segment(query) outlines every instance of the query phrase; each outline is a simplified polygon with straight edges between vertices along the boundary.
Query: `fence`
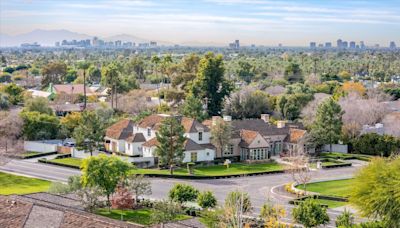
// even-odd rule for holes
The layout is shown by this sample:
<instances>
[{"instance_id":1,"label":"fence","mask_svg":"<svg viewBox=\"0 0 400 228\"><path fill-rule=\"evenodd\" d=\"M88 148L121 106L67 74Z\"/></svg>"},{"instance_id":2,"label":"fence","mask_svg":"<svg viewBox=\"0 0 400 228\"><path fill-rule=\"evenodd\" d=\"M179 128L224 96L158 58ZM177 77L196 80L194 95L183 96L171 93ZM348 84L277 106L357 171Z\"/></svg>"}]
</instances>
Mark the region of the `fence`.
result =
<instances>
[{"instance_id":1,"label":"fence","mask_svg":"<svg viewBox=\"0 0 400 228\"><path fill-rule=\"evenodd\" d=\"M348 145L336 144L332 144L332 152L347 153L348 153ZM322 151L323 152L330 152L330 146L331 145L327 144L323 146Z\"/></svg>"},{"instance_id":2,"label":"fence","mask_svg":"<svg viewBox=\"0 0 400 228\"><path fill-rule=\"evenodd\" d=\"M56 152L58 144L56 143L51 143L44 141L25 141L24 144L24 150L27 151L31 151L45 153L52 152Z\"/></svg>"}]
</instances>

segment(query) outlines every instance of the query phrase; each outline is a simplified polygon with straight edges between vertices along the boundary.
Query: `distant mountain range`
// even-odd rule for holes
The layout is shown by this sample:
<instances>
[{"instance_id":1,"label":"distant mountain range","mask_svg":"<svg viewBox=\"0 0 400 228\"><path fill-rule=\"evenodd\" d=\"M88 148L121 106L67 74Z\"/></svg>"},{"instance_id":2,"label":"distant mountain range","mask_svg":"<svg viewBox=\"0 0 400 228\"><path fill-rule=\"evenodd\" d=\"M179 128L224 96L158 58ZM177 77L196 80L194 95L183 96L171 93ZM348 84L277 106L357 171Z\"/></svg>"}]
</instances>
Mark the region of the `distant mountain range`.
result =
<instances>
[{"instance_id":1,"label":"distant mountain range","mask_svg":"<svg viewBox=\"0 0 400 228\"><path fill-rule=\"evenodd\" d=\"M56 42L60 42L63 40L73 40L92 39L94 36L74 32L66 30L47 30L37 29L30 32L13 36L5 34L0 34L0 47L8 47L19 46L23 43L31 43L36 42L44 46L54 46ZM148 42L151 40L141 38L127 34L122 34L104 38L100 37L98 38L107 41L115 41L117 40L134 42L137 43ZM171 45L172 43L154 40L160 44Z\"/></svg>"}]
</instances>

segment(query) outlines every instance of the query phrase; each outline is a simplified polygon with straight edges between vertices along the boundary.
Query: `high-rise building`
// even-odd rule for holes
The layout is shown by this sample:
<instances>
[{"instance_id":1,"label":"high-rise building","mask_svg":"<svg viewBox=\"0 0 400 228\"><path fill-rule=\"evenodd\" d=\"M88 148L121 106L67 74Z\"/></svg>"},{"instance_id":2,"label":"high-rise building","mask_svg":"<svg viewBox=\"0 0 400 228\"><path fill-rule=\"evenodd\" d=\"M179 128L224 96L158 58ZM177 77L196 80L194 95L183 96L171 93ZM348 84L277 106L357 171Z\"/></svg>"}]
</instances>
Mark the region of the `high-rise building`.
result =
<instances>
[{"instance_id":1,"label":"high-rise building","mask_svg":"<svg viewBox=\"0 0 400 228\"><path fill-rule=\"evenodd\" d=\"M310 42L310 48L316 48L316 42Z\"/></svg>"},{"instance_id":2,"label":"high-rise building","mask_svg":"<svg viewBox=\"0 0 400 228\"><path fill-rule=\"evenodd\" d=\"M331 48L332 47L332 43L330 42L326 42L325 44L325 48Z\"/></svg>"},{"instance_id":3,"label":"high-rise building","mask_svg":"<svg viewBox=\"0 0 400 228\"><path fill-rule=\"evenodd\" d=\"M321 43L319 44L318 45L319 48L323 48L325 46Z\"/></svg>"},{"instance_id":4,"label":"high-rise building","mask_svg":"<svg viewBox=\"0 0 400 228\"><path fill-rule=\"evenodd\" d=\"M98 37L93 37L92 44L94 46L99 46Z\"/></svg>"},{"instance_id":5,"label":"high-rise building","mask_svg":"<svg viewBox=\"0 0 400 228\"><path fill-rule=\"evenodd\" d=\"M348 48L348 42L347 41L343 41L342 44L342 48Z\"/></svg>"},{"instance_id":6,"label":"high-rise building","mask_svg":"<svg viewBox=\"0 0 400 228\"><path fill-rule=\"evenodd\" d=\"M394 41L391 41L389 47L391 49L396 49L396 45Z\"/></svg>"},{"instance_id":7,"label":"high-rise building","mask_svg":"<svg viewBox=\"0 0 400 228\"><path fill-rule=\"evenodd\" d=\"M361 49L365 49L365 46L364 41L360 41L360 47Z\"/></svg>"},{"instance_id":8,"label":"high-rise building","mask_svg":"<svg viewBox=\"0 0 400 228\"><path fill-rule=\"evenodd\" d=\"M121 40L117 40L116 42L115 40L115 46L122 46L122 41Z\"/></svg>"},{"instance_id":9,"label":"high-rise building","mask_svg":"<svg viewBox=\"0 0 400 228\"><path fill-rule=\"evenodd\" d=\"M229 47L235 49L239 49L240 47L240 45L239 40L235 40L233 43L229 43Z\"/></svg>"},{"instance_id":10,"label":"high-rise building","mask_svg":"<svg viewBox=\"0 0 400 228\"><path fill-rule=\"evenodd\" d=\"M157 42L155 41L150 41L150 46L152 47L156 47L157 46Z\"/></svg>"},{"instance_id":11,"label":"high-rise building","mask_svg":"<svg viewBox=\"0 0 400 228\"><path fill-rule=\"evenodd\" d=\"M343 41L340 39L339 38L336 42L337 49L338 48L342 48L343 46Z\"/></svg>"},{"instance_id":12,"label":"high-rise building","mask_svg":"<svg viewBox=\"0 0 400 228\"><path fill-rule=\"evenodd\" d=\"M356 43L354 41L350 41L349 46L349 48L355 49L356 47Z\"/></svg>"}]
</instances>

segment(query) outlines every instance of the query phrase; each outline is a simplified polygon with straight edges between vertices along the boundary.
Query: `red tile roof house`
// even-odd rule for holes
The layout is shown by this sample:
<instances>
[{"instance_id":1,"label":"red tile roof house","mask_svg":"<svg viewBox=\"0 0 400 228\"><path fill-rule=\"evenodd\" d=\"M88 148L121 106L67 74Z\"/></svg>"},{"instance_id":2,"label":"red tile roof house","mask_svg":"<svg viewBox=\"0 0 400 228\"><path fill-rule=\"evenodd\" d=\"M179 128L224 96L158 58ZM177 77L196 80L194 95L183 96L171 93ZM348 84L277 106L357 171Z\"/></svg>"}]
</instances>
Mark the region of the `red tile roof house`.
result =
<instances>
[{"instance_id":1,"label":"red tile roof house","mask_svg":"<svg viewBox=\"0 0 400 228\"><path fill-rule=\"evenodd\" d=\"M193 119L185 117L180 117L182 126L184 127L184 135L187 139L185 143L184 159L183 162L194 162L211 161L216 158L240 160L268 160L272 157L284 154L289 154L298 149L297 145L301 138L305 135L306 131L301 129L301 126L293 124L286 124L282 121L278 122L277 126L269 123L269 115L263 114L260 119L231 120L229 117L225 117L223 121L229 121L232 126L232 136L230 145L220 154L217 154L215 148L210 141L211 134L210 129L218 117L200 123ZM155 150L158 144L156 137L156 133L160 128L162 120L171 116L163 114L155 114L145 118L138 123L125 119L120 121L106 130L106 149L112 152L124 153L132 156L149 157L156 157Z\"/></svg>"},{"instance_id":2,"label":"red tile roof house","mask_svg":"<svg viewBox=\"0 0 400 228\"><path fill-rule=\"evenodd\" d=\"M84 94L84 85L82 84L55 84L57 85L52 85L52 86L51 90L56 94L65 93L71 95L75 95ZM86 92L87 96L96 95L96 93L89 88L91 87L86 86Z\"/></svg>"},{"instance_id":3,"label":"red tile roof house","mask_svg":"<svg viewBox=\"0 0 400 228\"><path fill-rule=\"evenodd\" d=\"M110 127L106 131L106 149L111 152L117 152L135 156L150 157L156 157L155 150L158 144L156 137L156 133L159 129L164 119L171 117L170 115L160 114L155 114L147 117L137 123L133 123L133 121L125 119L118 122ZM193 119L185 117L178 117L184 129L184 135L187 139L184 144L185 148L183 162L191 162L212 161L215 157L215 150L210 141L210 129L201 123Z\"/></svg>"}]
</instances>

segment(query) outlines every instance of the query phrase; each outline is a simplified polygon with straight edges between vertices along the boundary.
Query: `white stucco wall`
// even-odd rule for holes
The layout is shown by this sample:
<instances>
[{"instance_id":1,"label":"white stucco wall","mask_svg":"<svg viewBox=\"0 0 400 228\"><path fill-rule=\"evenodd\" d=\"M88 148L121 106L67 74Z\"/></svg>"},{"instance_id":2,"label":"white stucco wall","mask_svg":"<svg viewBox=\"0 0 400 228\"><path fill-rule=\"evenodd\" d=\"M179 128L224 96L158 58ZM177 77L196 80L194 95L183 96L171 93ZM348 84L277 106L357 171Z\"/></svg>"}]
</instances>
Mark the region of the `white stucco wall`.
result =
<instances>
[{"instance_id":1,"label":"white stucco wall","mask_svg":"<svg viewBox=\"0 0 400 228\"><path fill-rule=\"evenodd\" d=\"M154 146L152 147L143 147L143 157L155 157L155 149L156 147Z\"/></svg>"},{"instance_id":2,"label":"white stucco wall","mask_svg":"<svg viewBox=\"0 0 400 228\"><path fill-rule=\"evenodd\" d=\"M133 128L133 132L134 134L138 133L142 133L146 140L147 141L155 137L156 137L155 131L153 130L151 130L151 132L150 136L148 136L148 132L147 128L142 128L134 126Z\"/></svg>"},{"instance_id":3,"label":"white stucco wall","mask_svg":"<svg viewBox=\"0 0 400 228\"><path fill-rule=\"evenodd\" d=\"M210 143L210 136L211 136L210 132L203 132L202 140L200 141L198 136L198 132L194 133L185 133L184 136L191 139L192 140L198 144L206 144Z\"/></svg>"},{"instance_id":4,"label":"white stucco wall","mask_svg":"<svg viewBox=\"0 0 400 228\"><path fill-rule=\"evenodd\" d=\"M190 151L185 151L184 153L184 157L183 162L191 162L191 153L193 152L197 152L197 160L198 162L203 161L210 161L214 160L215 155L215 151L210 149L206 149L202 150Z\"/></svg>"},{"instance_id":5,"label":"white stucco wall","mask_svg":"<svg viewBox=\"0 0 400 228\"><path fill-rule=\"evenodd\" d=\"M129 155L143 155L142 148L142 144L145 142L139 142L133 143L125 142L125 153Z\"/></svg>"}]
</instances>

